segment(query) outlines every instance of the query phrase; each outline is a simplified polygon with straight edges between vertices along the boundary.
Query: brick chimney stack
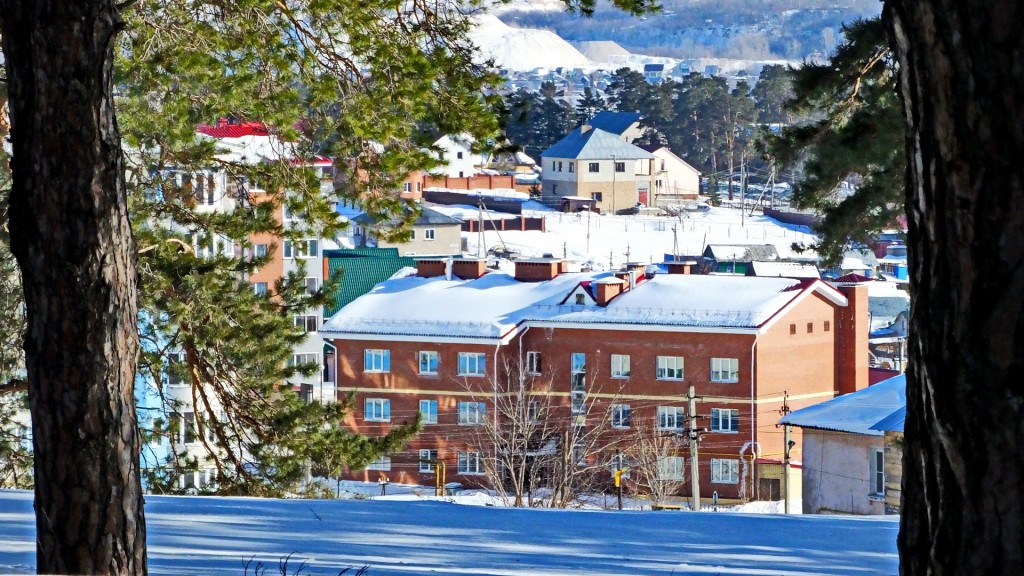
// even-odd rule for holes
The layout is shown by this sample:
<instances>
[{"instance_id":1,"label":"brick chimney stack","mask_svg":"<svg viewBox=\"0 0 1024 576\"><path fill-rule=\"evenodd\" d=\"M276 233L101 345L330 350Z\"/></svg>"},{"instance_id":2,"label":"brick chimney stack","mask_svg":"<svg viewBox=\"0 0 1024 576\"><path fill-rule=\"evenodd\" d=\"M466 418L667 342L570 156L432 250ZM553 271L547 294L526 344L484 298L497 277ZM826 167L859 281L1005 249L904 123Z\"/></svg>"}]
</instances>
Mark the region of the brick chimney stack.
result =
<instances>
[{"instance_id":1,"label":"brick chimney stack","mask_svg":"<svg viewBox=\"0 0 1024 576\"><path fill-rule=\"evenodd\" d=\"M868 377L869 369L868 338L869 334L868 289L865 283L840 285L838 288L848 300L848 306L835 309L836 334L835 362L836 370L836 393L845 394L866 388L869 384Z\"/></svg>"},{"instance_id":2,"label":"brick chimney stack","mask_svg":"<svg viewBox=\"0 0 1024 576\"><path fill-rule=\"evenodd\" d=\"M597 280L593 282L595 294L595 299L598 306L607 306L610 301L617 296L625 291L625 286L627 281L617 277L610 277Z\"/></svg>"},{"instance_id":3,"label":"brick chimney stack","mask_svg":"<svg viewBox=\"0 0 1024 576\"><path fill-rule=\"evenodd\" d=\"M567 270L567 264L563 264L562 259L547 259L516 260L514 264L516 280L524 282L536 282L550 280L554 278L565 269Z\"/></svg>"}]
</instances>

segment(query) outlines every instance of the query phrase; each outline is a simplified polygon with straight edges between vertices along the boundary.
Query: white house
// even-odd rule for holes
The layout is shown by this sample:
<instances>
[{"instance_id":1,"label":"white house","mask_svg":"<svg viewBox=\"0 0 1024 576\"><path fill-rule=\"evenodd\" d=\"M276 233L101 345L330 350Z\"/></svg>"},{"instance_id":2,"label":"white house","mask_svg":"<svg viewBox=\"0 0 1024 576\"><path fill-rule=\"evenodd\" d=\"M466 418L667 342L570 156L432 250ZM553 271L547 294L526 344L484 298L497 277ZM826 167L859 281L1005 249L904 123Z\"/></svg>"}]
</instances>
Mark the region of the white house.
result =
<instances>
[{"instance_id":1,"label":"white house","mask_svg":"<svg viewBox=\"0 0 1024 576\"><path fill-rule=\"evenodd\" d=\"M471 150L473 139L467 135L460 135L454 136L446 135L433 142L432 147L437 157L446 164L430 171L433 176L442 175L450 177L468 177L477 174L477 167L481 165L481 158Z\"/></svg>"},{"instance_id":2,"label":"white house","mask_svg":"<svg viewBox=\"0 0 1024 576\"><path fill-rule=\"evenodd\" d=\"M781 419L778 424L803 428L803 449L792 453L800 456L802 467L802 505L804 514L833 513L880 515L886 513L886 438L877 425L906 407L905 376L900 375L846 395L792 412Z\"/></svg>"},{"instance_id":3,"label":"white house","mask_svg":"<svg viewBox=\"0 0 1024 576\"><path fill-rule=\"evenodd\" d=\"M665 145L644 145L640 147L653 155L651 172L652 186L651 190L652 196L649 202L644 202L652 206L660 206L677 204L683 201L696 199L700 191L700 180L701 172L675 154Z\"/></svg>"}]
</instances>

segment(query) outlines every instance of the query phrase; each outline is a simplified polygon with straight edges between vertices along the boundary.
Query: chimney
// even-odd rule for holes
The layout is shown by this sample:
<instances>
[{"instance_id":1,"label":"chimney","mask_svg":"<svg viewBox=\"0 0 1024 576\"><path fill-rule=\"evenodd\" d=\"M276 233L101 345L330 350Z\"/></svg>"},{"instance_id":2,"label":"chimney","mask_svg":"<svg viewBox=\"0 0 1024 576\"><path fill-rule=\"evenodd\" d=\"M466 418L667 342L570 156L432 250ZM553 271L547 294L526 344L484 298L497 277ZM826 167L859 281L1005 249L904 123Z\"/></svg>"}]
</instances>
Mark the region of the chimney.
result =
<instances>
[{"instance_id":1,"label":"chimney","mask_svg":"<svg viewBox=\"0 0 1024 576\"><path fill-rule=\"evenodd\" d=\"M848 306L835 309L835 339L836 393L845 394L866 388L868 384L869 363L868 352L869 321L868 306L868 289L865 283L840 285L838 288L848 300Z\"/></svg>"},{"instance_id":2,"label":"chimney","mask_svg":"<svg viewBox=\"0 0 1024 576\"><path fill-rule=\"evenodd\" d=\"M445 275L446 269L446 259L438 258L430 258L426 259L416 259L417 273L418 276L428 278L441 276Z\"/></svg>"},{"instance_id":3,"label":"chimney","mask_svg":"<svg viewBox=\"0 0 1024 576\"><path fill-rule=\"evenodd\" d=\"M593 282L595 293L595 299L598 306L606 307L611 300L623 292L624 282L621 278L615 277L603 278Z\"/></svg>"},{"instance_id":4,"label":"chimney","mask_svg":"<svg viewBox=\"0 0 1024 576\"><path fill-rule=\"evenodd\" d=\"M672 261L668 261L664 263L668 270L668 274L694 274L696 270L697 262L693 260L674 260Z\"/></svg>"},{"instance_id":5,"label":"chimney","mask_svg":"<svg viewBox=\"0 0 1024 576\"><path fill-rule=\"evenodd\" d=\"M453 260L452 273L462 279L477 279L487 273L486 260L480 259L466 259L461 258Z\"/></svg>"},{"instance_id":6,"label":"chimney","mask_svg":"<svg viewBox=\"0 0 1024 576\"><path fill-rule=\"evenodd\" d=\"M518 260L514 262L516 280L524 282L537 282L550 280L554 278L560 273L562 266L562 260L550 259L546 259Z\"/></svg>"}]
</instances>

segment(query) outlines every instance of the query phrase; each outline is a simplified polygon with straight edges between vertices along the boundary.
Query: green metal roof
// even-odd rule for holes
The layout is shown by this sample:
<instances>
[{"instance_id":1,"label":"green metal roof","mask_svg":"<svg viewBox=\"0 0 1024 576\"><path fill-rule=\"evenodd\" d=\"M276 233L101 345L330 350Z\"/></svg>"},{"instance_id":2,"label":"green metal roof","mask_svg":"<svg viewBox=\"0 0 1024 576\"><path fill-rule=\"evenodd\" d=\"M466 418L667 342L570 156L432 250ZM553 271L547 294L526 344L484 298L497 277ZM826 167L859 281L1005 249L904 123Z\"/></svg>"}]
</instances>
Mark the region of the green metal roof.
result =
<instances>
[{"instance_id":1,"label":"green metal roof","mask_svg":"<svg viewBox=\"0 0 1024 576\"><path fill-rule=\"evenodd\" d=\"M415 259L408 257L399 257L397 248L362 248L354 249L326 250L323 255L327 258L327 270L329 279L339 275L337 291L333 294L333 304L325 306L324 313L325 318L332 316L346 305L369 291L379 283L389 278L404 267L416 267Z\"/></svg>"}]
</instances>

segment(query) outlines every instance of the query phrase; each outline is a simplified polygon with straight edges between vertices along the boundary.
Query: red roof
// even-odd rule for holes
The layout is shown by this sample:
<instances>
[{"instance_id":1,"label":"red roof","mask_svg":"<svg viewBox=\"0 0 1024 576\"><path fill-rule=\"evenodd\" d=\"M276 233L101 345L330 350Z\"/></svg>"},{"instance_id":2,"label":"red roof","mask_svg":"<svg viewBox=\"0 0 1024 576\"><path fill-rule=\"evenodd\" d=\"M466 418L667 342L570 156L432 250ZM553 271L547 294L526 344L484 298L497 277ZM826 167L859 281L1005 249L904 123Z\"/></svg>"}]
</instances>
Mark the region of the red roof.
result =
<instances>
[{"instance_id":1,"label":"red roof","mask_svg":"<svg viewBox=\"0 0 1024 576\"><path fill-rule=\"evenodd\" d=\"M220 118L215 126L203 124L197 127L197 131L203 134L216 138L236 138L244 136L268 136L269 132L265 124L261 122L239 122L231 120L227 118Z\"/></svg>"},{"instance_id":2,"label":"red roof","mask_svg":"<svg viewBox=\"0 0 1024 576\"><path fill-rule=\"evenodd\" d=\"M872 278L854 273L851 273L840 277L835 280L835 282L840 283L858 283L869 282L873 281Z\"/></svg>"}]
</instances>

